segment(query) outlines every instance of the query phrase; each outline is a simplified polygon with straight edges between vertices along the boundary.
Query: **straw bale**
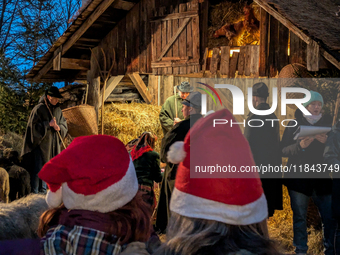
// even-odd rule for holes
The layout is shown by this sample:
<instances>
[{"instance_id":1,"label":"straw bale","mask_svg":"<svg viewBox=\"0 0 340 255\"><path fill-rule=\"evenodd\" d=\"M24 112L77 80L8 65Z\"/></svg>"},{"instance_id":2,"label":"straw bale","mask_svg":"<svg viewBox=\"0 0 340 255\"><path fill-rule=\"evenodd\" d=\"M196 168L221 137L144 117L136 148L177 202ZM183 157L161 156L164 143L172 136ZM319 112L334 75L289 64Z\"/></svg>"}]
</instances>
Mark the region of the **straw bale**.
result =
<instances>
[{"instance_id":1,"label":"straw bale","mask_svg":"<svg viewBox=\"0 0 340 255\"><path fill-rule=\"evenodd\" d=\"M147 104L135 103L114 103L105 106L104 127L104 133L107 134L112 135L122 140L125 144L134 139L140 136L143 132L148 131L154 134L158 138L156 142L155 151L160 152L160 143L163 135L159 120L159 114L162 107Z\"/></svg>"}]
</instances>

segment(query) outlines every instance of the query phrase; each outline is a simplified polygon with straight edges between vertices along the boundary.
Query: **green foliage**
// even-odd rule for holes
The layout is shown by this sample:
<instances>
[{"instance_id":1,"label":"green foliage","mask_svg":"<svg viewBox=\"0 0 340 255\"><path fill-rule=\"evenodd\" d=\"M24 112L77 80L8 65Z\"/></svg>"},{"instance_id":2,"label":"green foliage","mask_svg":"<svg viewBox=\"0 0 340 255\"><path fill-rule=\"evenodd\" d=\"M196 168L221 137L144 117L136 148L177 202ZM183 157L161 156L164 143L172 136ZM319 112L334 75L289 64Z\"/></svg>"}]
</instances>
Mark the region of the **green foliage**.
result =
<instances>
[{"instance_id":1,"label":"green foliage","mask_svg":"<svg viewBox=\"0 0 340 255\"><path fill-rule=\"evenodd\" d=\"M28 118L31 111L38 101L43 92L51 84L44 84L34 83L27 87L22 78L21 73L17 70L15 65L13 64L0 53L0 129L5 132L10 131L20 134L24 134L26 127Z\"/></svg>"}]
</instances>

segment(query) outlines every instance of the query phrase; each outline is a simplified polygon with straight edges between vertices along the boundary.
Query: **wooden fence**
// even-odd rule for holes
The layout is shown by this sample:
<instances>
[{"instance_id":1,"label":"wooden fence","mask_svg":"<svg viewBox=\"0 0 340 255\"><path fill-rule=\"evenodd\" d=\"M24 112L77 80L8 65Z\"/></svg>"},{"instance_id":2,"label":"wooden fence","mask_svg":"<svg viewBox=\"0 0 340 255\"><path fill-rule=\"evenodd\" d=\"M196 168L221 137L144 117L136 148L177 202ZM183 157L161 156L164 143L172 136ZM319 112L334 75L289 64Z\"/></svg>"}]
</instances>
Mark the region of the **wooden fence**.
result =
<instances>
[{"instance_id":1,"label":"wooden fence","mask_svg":"<svg viewBox=\"0 0 340 255\"><path fill-rule=\"evenodd\" d=\"M239 75L258 77L259 75L259 64L260 46L256 45L248 45L246 46L241 46L238 50L240 52L233 51L233 49L228 46L219 47L211 49L206 49L203 61L204 61L202 68L203 72L209 70L211 74L216 74L218 70L220 74L226 77L231 78L235 77L237 71Z\"/></svg>"}]
</instances>

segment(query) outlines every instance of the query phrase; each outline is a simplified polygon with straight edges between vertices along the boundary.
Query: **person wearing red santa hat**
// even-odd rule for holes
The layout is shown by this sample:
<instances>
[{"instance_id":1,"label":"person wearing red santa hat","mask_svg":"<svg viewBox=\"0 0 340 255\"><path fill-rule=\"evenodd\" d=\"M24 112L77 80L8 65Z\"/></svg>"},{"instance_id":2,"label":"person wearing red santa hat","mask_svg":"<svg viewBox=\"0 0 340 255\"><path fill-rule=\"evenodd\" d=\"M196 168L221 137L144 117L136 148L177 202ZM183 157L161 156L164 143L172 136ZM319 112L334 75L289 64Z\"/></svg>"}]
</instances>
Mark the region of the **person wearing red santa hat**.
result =
<instances>
[{"instance_id":1,"label":"person wearing red santa hat","mask_svg":"<svg viewBox=\"0 0 340 255\"><path fill-rule=\"evenodd\" d=\"M149 207L143 200L138 191L138 183L133 163L123 143L115 137L103 135L96 135L76 138L69 147L47 163L39 173L39 178L46 182L49 188L46 199L48 205L53 208L44 213L41 218L38 233L41 237L41 254L120 254L127 244L135 241L146 242L150 236L151 226L150 220L151 214Z\"/></svg>"},{"instance_id":2,"label":"person wearing red santa hat","mask_svg":"<svg viewBox=\"0 0 340 255\"><path fill-rule=\"evenodd\" d=\"M221 171L217 174L217 171L208 173L201 169L197 176L197 166L229 166L235 166L238 170L242 166L255 166L249 146L237 125L214 125L214 120L235 120L228 110L224 109L211 114L198 121L189 132L184 141L173 144L168 154L168 161L180 164L177 171L175 186L170 205L171 215L167 229L167 241L153 254L190 255L217 254L248 254L280 254L274 242L269 238L266 219L268 215L267 202L261 184L258 173L245 173Z\"/></svg>"}]
</instances>

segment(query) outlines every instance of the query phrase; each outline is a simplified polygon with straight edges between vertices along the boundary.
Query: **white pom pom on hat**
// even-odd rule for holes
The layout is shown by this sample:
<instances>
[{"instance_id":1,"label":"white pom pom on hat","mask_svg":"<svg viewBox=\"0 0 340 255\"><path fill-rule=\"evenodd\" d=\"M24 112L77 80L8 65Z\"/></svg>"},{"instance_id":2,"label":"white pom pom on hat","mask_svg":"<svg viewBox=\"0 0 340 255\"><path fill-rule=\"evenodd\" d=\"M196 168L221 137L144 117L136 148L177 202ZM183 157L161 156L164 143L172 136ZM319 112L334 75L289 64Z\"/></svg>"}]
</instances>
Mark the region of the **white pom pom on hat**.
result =
<instances>
[{"instance_id":1,"label":"white pom pom on hat","mask_svg":"<svg viewBox=\"0 0 340 255\"><path fill-rule=\"evenodd\" d=\"M91 136L84 136L75 138L69 146L69 147L45 164L39 174L39 178L47 183L49 190L46 197L46 201L49 206L54 208L64 203L65 207L70 210L74 209L94 211L105 213L114 211L130 202L136 196L138 189L138 182L135 169L132 161L123 143L118 139L114 137L105 135L93 135Z\"/></svg>"},{"instance_id":2,"label":"white pom pom on hat","mask_svg":"<svg viewBox=\"0 0 340 255\"><path fill-rule=\"evenodd\" d=\"M174 144L170 146L167 156L167 160L172 163L174 164L178 164L184 160L186 156L186 153L184 149L184 142L182 141L178 141L180 142L175 142Z\"/></svg>"}]
</instances>

